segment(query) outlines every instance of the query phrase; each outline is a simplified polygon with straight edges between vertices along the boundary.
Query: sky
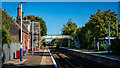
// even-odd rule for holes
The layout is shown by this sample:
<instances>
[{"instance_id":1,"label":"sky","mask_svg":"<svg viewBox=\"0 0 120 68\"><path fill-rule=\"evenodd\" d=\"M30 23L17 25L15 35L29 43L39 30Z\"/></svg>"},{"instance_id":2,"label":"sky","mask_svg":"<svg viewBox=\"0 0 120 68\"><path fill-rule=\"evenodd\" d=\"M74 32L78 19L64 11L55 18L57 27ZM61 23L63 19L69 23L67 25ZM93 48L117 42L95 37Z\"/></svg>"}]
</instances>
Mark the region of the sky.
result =
<instances>
[{"instance_id":1,"label":"sky","mask_svg":"<svg viewBox=\"0 0 120 68\"><path fill-rule=\"evenodd\" d=\"M33 15L43 18L43 19L46 23L47 27L47 34L61 34L61 31L63 27L63 25L67 23L68 19L70 19L71 17L72 22L77 24L78 27L81 27L85 25L85 23L89 21L90 14L91 15L97 13L97 10L100 9L102 10L100 11L103 11L111 9L112 12L118 13L118 2L26 2L28 3L24 3L23 6L24 16L29 15ZM17 16L17 9L19 2L2 2L2 9L5 9L8 14L10 15L15 19Z\"/></svg>"},{"instance_id":2,"label":"sky","mask_svg":"<svg viewBox=\"0 0 120 68\"><path fill-rule=\"evenodd\" d=\"M28 2L118 2L120 0L0 0L3 2L17 2L15 1L19 2L23 1Z\"/></svg>"}]
</instances>

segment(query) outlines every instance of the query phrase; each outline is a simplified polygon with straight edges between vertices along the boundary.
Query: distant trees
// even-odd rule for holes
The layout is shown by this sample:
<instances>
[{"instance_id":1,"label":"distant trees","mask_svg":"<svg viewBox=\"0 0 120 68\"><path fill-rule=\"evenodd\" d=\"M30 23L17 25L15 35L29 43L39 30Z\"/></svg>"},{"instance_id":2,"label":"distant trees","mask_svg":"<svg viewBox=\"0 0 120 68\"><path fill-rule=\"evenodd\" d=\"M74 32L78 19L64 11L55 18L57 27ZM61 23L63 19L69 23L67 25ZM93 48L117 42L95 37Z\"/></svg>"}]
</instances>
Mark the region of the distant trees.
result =
<instances>
[{"instance_id":1,"label":"distant trees","mask_svg":"<svg viewBox=\"0 0 120 68\"><path fill-rule=\"evenodd\" d=\"M85 25L84 27L79 27L78 29L76 24L71 22L71 19L69 19L68 23L65 25L63 25L62 34L65 35L70 35L76 38L78 38L80 43L81 43L81 47L84 48L89 49L93 49L94 47L94 37L96 42L95 43L99 41L98 37L99 38L103 38L108 36L108 22L110 22L110 36L112 37L116 37L116 25L118 25L118 19L117 16L119 15L114 13L116 12L111 12L111 10L107 10L102 12L100 11L102 10L98 9L98 12L92 15L91 15L89 20ZM65 41L66 40L62 41L65 42Z\"/></svg>"},{"instance_id":2,"label":"distant trees","mask_svg":"<svg viewBox=\"0 0 120 68\"><path fill-rule=\"evenodd\" d=\"M63 25L62 31L62 35L69 35L73 37L76 37L77 33L77 28L78 30L76 23L74 23L70 20L72 19L70 18L67 23L68 24ZM54 39L54 41L53 39L51 43L55 45L60 46L68 47L68 39ZM71 39L70 41L70 45L73 49L75 46L75 45L73 41Z\"/></svg>"},{"instance_id":3,"label":"distant trees","mask_svg":"<svg viewBox=\"0 0 120 68\"><path fill-rule=\"evenodd\" d=\"M64 25L63 24L62 35L70 35L74 37L76 36L77 31L77 27L76 23L72 23L71 20L71 18L70 18L67 23L68 24Z\"/></svg>"},{"instance_id":4,"label":"distant trees","mask_svg":"<svg viewBox=\"0 0 120 68\"><path fill-rule=\"evenodd\" d=\"M94 41L94 37L96 38L96 42L98 41L98 37L99 38L107 37L108 35L108 22L110 22L110 30L111 28L110 35L111 37L116 36L116 26L118 22L118 18L116 17L119 15L114 13L116 12L112 12L109 10L101 12L101 11L99 8L97 13L90 16L89 22L85 24L85 27L82 27L80 33L79 34L79 38L82 45L82 47L88 48L92 49L93 47Z\"/></svg>"}]
</instances>

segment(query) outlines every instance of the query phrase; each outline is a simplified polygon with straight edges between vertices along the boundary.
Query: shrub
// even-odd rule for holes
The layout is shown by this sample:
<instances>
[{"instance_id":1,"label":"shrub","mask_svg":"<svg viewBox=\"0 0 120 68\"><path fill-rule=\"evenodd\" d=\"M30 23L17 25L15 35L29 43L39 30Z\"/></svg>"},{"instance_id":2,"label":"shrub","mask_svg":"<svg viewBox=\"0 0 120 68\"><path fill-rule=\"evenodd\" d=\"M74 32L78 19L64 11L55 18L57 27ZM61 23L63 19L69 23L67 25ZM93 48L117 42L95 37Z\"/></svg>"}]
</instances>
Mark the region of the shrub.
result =
<instances>
[{"instance_id":1,"label":"shrub","mask_svg":"<svg viewBox=\"0 0 120 68\"><path fill-rule=\"evenodd\" d=\"M115 39L117 40L113 40L110 48L111 48L112 52L116 54L120 54L120 39Z\"/></svg>"},{"instance_id":2,"label":"shrub","mask_svg":"<svg viewBox=\"0 0 120 68\"><path fill-rule=\"evenodd\" d=\"M105 50L106 48L106 44L101 44L100 49L101 50Z\"/></svg>"}]
</instances>

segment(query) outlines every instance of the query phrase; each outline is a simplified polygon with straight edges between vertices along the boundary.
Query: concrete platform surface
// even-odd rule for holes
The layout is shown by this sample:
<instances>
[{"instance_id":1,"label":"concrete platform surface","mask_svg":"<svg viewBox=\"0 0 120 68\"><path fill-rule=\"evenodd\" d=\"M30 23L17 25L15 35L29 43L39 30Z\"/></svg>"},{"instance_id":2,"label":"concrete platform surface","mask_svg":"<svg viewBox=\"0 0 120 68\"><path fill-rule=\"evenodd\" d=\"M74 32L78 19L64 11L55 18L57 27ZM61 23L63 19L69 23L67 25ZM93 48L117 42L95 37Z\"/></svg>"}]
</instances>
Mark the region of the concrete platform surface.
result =
<instances>
[{"instance_id":1,"label":"concrete platform surface","mask_svg":"<svg viewBox=\"0 0 120 68\"><path fill-rule=\"evenodd\" d=\"M22 60L23 63L19 64L19 62L15 62L18 60L20 59L18 59L14 60L15 64L14 63L10 63L12 64L10 67L10 65L8 66L4 66L4 64L2 68L51 68L55 68L55 66L52 59L50 54L48 48L46 48L43 50L37 51L33 53L33 56L32 53L29 53L22 58L26 61L23 62ZM10 62L12 61L8 61L6 64L9 62ZM13 64L15 65L17 65L13 67Z\"/></svg>"}]
</instances>

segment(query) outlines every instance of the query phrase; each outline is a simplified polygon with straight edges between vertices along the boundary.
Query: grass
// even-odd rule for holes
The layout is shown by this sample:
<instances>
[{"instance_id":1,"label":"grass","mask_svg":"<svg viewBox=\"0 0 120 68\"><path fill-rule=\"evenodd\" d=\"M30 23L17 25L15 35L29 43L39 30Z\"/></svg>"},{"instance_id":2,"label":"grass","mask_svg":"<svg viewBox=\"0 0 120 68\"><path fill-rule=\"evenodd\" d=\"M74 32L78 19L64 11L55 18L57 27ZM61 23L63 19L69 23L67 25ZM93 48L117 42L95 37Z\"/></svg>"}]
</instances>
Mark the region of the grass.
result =
<instances>
[{"instance_id":1,"label":"grass","mask_svg":"<svg viewBox=\"0 0 120 68\"><path fill-rule=\"evenodd\" d=\"M72 49L74 47L64 47L67 48L71 48Z\"/></svg>"},{"instance_id":2,"label":"grass","mask_svg":"<svg viewBox=\"0 0 120 68\"><path fill-rule=\"evenodd\" d=\"M97 51L97 53L109 53L106 51Z\"/></svg>"}]
</instances>

